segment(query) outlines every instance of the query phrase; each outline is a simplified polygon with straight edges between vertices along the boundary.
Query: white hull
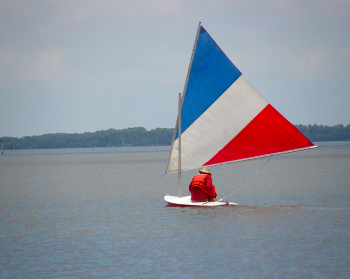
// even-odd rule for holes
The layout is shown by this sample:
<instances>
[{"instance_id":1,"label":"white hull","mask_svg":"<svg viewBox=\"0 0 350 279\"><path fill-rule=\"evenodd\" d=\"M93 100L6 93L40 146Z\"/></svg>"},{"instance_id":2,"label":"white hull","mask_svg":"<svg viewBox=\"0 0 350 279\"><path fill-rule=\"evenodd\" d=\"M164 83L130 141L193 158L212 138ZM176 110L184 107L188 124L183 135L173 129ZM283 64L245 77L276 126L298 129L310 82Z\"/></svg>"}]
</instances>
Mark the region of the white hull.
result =
<instances>
[{"instance_id":1,"label":"white hull","mask_svg":"<svg viewBox=\"0 0 350 279\"><path fill-rule=\"evenodd\" d=\"M164 195L164 199L168 204L169 206L186 207L194 206L199 207L204 207L223 206L236 206L237 204L235 203L223 201L217 201L199 202L195 202L191 201L191 196L179 197L166 195L165 197Z\"/></svg>"}]
</instances>

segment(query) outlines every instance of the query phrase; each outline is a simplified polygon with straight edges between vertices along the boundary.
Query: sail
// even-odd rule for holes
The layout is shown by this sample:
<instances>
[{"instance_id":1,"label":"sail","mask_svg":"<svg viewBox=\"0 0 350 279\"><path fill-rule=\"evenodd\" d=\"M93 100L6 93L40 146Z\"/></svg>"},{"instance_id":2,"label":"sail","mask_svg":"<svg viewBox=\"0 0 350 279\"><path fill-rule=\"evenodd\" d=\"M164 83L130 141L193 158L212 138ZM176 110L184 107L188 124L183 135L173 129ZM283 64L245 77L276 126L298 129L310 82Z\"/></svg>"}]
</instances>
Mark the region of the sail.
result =
<instances>
[{"instance_id":1,"label":"sail","mask_svg":"<svg viewBox=\"0 0 350 279\"><path fill-rule=\"evenodd\" d=\"M181 170L185 171L202 167L256 158L317 147L303 135L284 117L260 95L237 68L229 59L200 23L195 42L194 49L183 94L181 113ZM178 130L176 126L166 173L178 172Z\"/></svg>"}]
</instances>

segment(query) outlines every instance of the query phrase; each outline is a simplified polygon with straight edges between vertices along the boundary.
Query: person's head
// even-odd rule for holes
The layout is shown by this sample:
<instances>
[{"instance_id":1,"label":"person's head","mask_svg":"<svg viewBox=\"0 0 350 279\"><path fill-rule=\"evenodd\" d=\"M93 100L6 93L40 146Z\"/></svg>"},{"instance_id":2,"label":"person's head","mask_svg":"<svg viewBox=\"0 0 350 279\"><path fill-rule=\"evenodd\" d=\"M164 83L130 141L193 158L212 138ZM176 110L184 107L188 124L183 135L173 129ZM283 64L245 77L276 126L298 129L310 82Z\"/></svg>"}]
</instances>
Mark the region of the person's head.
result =
<instances>
[{"instance_id":1,"label":"person's head","mask_svg":"<svg viewBox=\"0 0 350 279\"><path fill-rule=\"evenodd\" d=\"M207 174L211 175L211 173L209 169L210 168L205 167L202 169L198 171L202 174Z\"/></svg>"}]
</instances>

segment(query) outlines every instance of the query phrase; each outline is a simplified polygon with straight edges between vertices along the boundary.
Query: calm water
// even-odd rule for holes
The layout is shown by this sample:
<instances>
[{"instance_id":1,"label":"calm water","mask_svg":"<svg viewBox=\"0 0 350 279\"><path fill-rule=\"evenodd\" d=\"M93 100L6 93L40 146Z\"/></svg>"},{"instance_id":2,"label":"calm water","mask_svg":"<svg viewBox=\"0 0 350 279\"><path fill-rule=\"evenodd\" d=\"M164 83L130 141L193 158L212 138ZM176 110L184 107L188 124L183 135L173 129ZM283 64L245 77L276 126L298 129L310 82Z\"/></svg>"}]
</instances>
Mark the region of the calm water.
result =
<instances>
[{"instance_id":1,"label":"calm water","mask_svg":"<svg viewBox=\"0 0 350 279\"><path fill-rule=\"evenodd\" d=\"M73 149L51 150L20 150L6 151L0 157L0 278L206 278L217 276L224 278L350 278L350 142L318 143L318 149L273 157L258 175L247 186L227 199L240 205L236 207L206 208L168 208L162 197L167 194L177 195L177 174L164 174L170 147ZM226 165L211 168L219 198L229 195L245 183L266 162L267 158L254 161ZM183 173L183 193L188 193L187 186L196 171Z\"/></svg>"}]
</instances>

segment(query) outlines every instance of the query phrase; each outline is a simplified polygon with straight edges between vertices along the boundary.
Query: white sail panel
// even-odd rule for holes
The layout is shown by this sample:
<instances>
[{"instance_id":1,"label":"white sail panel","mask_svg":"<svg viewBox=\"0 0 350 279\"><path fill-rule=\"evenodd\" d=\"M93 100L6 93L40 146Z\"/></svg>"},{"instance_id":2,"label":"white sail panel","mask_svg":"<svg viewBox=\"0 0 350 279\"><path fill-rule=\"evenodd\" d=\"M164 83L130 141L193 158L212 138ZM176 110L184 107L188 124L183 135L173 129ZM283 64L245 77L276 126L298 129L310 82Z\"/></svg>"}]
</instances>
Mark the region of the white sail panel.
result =
<instances>
[{"instance_id":1,"label":"white sail panel","mask_svg":"<svg viewBox=\"0 0 350 279\"><path fill-rule=\"evenodd\" d=\"M216 154L229 142L268 105L268 104L247 80L242 74L225 92L222 96L213 103L187 130L182 133L181 162L183 171L199 168L212 158ZM172 146L170 161L167 172L169 173L178 171L178 138Z\"/></svg>"}]
</instances>

